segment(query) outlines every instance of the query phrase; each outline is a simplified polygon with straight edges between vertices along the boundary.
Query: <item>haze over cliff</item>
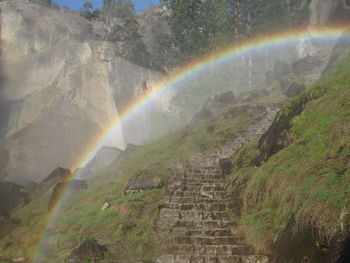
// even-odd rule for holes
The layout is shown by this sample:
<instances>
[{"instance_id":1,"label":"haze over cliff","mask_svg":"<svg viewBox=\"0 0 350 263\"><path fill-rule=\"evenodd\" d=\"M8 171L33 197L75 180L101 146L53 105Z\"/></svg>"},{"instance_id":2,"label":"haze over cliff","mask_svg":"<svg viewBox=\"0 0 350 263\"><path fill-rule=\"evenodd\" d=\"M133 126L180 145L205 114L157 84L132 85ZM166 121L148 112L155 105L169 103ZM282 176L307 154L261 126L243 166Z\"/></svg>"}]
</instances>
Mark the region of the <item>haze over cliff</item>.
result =
<instances>
[{"instance_id":1,"label":"haze over cliff","mask_svg":"<svg viewBox=\"0 0 350 263\"><path fill-rule=\"evenodd\" d=\"M51 8L22 0L0 1L1 17L1 97L0 131L2 138L0 148L1 178L23 184L33 181L41 181L55 168L59 166L72 168L88 144L110 124L136 96L145 92L165 74L152 69L137 65L123 58L123 41L113 39L116 34L120 21L108 15L99 20L87 20L75 12L63 9ZM229 61L217 67L209 67L201 74L193 75L186 83L178 86L175 92L168 93L154 101L134 118L112 135L106 146L117 147L123 149L127 143L140 144L163 135L172 130L187 123L209 97L227 90L238 92L262 87L264 83L265 73L272 69L276 61L281 58L291 63L300 58L317 52L311 43L306 43L291 50L263 52L255 55L247 54L234 61ZM348 13L342 1L312 0L309 6L311 27L330 22L343 23ZM167 11L161 8L154 7L148 11L144 11L138 15L138 19L147 50L152 50L152 27L161 24L165 31L169 30L162 17Z\"/></svg>"},{"instance_id":2,"label":"haze over cliff","mask_svg":"<svg viewBox=\"0 0 350 263\"><path fill-rule=\"evenodd\" d=\"M137 95L144 92L145 83L150 83L161 77L161 73L135 65L117 55L117 48L112 42L104 41L93 29L93 24L75 12L50 8L40 5L23 1L10 1L0 2L1 14L1 71L2 81L1 90L2 106L7 114L2 114L1 129L3 135L2 158L2 177L6 176L8 180L24 183L30 181L40 181L56 166L68 167L75 162L88 143L117 117L119 112ZM123 149L126 143L142 144L149 137L150 127L149 111L163 111L161 103L140 113L136 120L137 128L133 121L118 131L110 139L109 145Z\"/></svg>"}]
</instances>

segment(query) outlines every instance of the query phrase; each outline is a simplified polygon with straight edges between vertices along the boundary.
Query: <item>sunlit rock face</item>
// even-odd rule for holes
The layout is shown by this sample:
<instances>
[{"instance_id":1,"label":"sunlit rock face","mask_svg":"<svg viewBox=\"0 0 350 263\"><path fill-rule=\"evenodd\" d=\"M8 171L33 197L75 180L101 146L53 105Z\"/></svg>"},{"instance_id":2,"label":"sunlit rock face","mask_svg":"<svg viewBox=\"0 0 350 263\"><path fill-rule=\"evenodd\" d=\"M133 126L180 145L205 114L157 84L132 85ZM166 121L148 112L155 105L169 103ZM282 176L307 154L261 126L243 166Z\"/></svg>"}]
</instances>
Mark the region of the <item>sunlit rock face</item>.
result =
<instances>
[{"instance_id":1,"label":"sunlit rock face","mask_svg":"<svg viewBox=\"0 0 350 263\"><path fill-rule=\"evenodd\" d=\"M27 1L12 0L0 2L1 17L1 106L5 105L6 114L1 114L1 131L4 139L1 145L0 158L1 170L0 177L22 184L32 181L40 181L57 166L74 168L79 165L79 159L96 140L96 136L117 120L121 110L143 91L144 83L159 78L160 74L132 64L116 56L116 45L98 38L92 29L92 24L74 12L47 8ZM130 122L126 128L139 125L138 130L143 131L142 136L124 132L119 128L109 139L107 145L123 149L125 141L141 144L147 135L149 129L145 125L149 114L146 110L140 117L145 122Z\"/></svg>"}]
</instances>

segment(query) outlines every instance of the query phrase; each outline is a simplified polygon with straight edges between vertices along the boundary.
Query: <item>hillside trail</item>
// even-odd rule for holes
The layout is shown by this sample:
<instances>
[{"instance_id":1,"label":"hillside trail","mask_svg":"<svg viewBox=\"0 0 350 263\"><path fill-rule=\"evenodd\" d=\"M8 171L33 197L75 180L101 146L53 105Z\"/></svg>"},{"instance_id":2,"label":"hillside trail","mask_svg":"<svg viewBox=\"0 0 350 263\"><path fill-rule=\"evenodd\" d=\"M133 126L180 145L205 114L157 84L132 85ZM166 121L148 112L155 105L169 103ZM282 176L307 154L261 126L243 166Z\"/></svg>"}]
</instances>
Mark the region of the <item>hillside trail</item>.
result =
<instances>
[{"instance_id":1,"label":"hillside trail","mask_svg":"<svg viewBox=\"0 0 350 263\"><path fill-rule=\"evenodd\" d=\"M245 243L244 239L232 217L238 208L235 201L240 196L235 196L227 189L224 174L219 161L229 157L244 144L257 139L266 131L273 121L278 110L277 108L268 108L264 117L254 122L245 130L236 135L228 144L212 151L194 155L184 161L178 162L172 167L172 176L168 188L171 194L169 201L161 207L157 223L159 229L168 233L168 240L166 246L173 253L160 256L155 262L159 263L269 263L269 256L257 254L251 246Z\"/></svg>"}]
</instances>

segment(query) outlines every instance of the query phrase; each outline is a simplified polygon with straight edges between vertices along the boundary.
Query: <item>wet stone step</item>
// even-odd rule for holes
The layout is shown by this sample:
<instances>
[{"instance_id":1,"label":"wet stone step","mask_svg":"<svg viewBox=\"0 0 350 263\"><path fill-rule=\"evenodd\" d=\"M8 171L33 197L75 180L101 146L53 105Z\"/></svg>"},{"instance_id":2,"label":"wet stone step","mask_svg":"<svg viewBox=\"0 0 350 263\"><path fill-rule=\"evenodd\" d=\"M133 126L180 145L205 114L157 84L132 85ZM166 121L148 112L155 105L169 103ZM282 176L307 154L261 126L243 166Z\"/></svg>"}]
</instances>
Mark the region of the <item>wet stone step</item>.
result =
<instances>
[{"instance_id":1,"label":"wet stone step","mask_svg":"<svg viewBox=\"0 0 350 263\"><path fill-rule=\"evenodd\" d=\"M202 190L198 191L183 191L177 190L173 193L173 197L194 197L192 198L199 197L218 198L222 199L228 197L232 195L232 193L228 191L206 191Z\"/></svg>"},{"instance_id":2,"label":"wet stone step","mask_svg":"<svg viewBox=\"0 0 350 263\"><path fill-rule=\"evenodd\" d=\"M160 212L159 216L163 218L171 218L172 220L176 219L193 220L223 220L228 219L229 215L230 215L229 212L224 211L212 212L203 212L188 210L190 211L182 210L177 210L164 208L160 210Z\"/></svg>"},{"instance_id":3,"label":"wet stone step","mask_svg":"<svg viewBox=\"0 0 350 263\"><path fill-rule=\"evenodd\" d=\"M221 198L217 197L213 198L202 196L197 198L195 197L172 197L171 202L174 203L195 203L202 204L217 203L223 201L230 201L230 198Z\"/></svg>"},{"instance_id":4,"label":"wet stone step","mask_svg":"<svg viewBox=\"0 0 350 263\"><path fill-rule=\"evenodd\" d=\"M200 187L198 188L210 186L216 187L220 187L225 188L226 184L221 180L215 182L205 183L201 182L203 181L196 181L194 182L190 180L186 180L182 181L181 180L177 182L173 182L174 186L179 187Z\"/></svg>"},{"instance_id":5,"label":"wet stone step","mask_svg":"<svg viewBox=\"0 0 350 263\"><path fill-rule=\"evenodd\" d=\"M200 184L216 183L224 183L223 180L224 179L213 179L215 178L207 179L196 179L180 177L174 177L173 179L172 177L172 182L176 183L179 182L185 184L193 183Z\"/></svg>"},{"instance_id":6,"label":"wet stone step","mask_svg":"<svg viewBox=\"0 0 350 263\"><path fill-rule=\"evenodd\" d=\"M226 236L228 237L214 237L194 236L173 236L168 238L171 240L172 245L183 245L187 244L192 245L234 245L243 244L243 239L240 237Z\"/></svg>"},{"instance_id":7,"label":"wet stone step","mask_svg":"<svg viewBox=\"0 0 350 263\"><path fill-rule=\"evenodd\" d=\"M194 174L178 175L171 178L174 180L184 180L188 179L197 180L204 180L202 179L209 180L221 180L221 182L224 178L223 175L210 174L206 174L200 173L202 174Z\"/></svg>"},{"instance_id":8,"label":"wet stone step","mask_svg":"<svg viewBox=\"0 0 350 263\"><path fill-rule=\"evenodd\" d=\"M268 263L269 261L268 257L263 255L207 255L200 255L193 254L189 255L164 255L157 259L155 263Z\"/></svg>"},{"instance_id":9,"label":"wet stone step","mask_svg":"<svg viewBox=\"0 0 350 263\"><path fill-rule=\"evenodd\" d=\"M236 223L226 220L203 220L199 221L191 220L183 220L167 218L159 218L158 221L158 225L162 226L164 228L170 228L168 227L177 228L175 227L184 228L202 228L209 229L226 228L233 227L237 224Z\"/></svg>"},{"instance_id":10,"label":"wet stone step","mask_svg":"<svg viewBox=\"0 0 350 263\"><path fill-rule=\"evenodd\" d=\"M180 228L176 228L171 232L175 235L188 236L205 236L209 237L222 236L231 236L232 234L232 232L230 228L216 229L209 230L197 229L188 229Z\"/></svg>"},{"instance_id":11,"label":"wet stone step","mask_svg":"<svg viewBox=\"0 0 350 263\"><path fill-rule=\"evenodd\" d=\"M186 253L192 254L207 255L250 255L254 253L254 249L250 246L244 245L177 245L177 247L181 253L181 254Z\"/></svg>"},{"instance_id":12,"label":"wet stone step","mask_svg":"<svg viewBox=\"0 0 350 263\"><path fill-rule=\"evenodd\" d=\"M221 175L222 177L222 171L218 169L214 170L210 169L202 169L198 170L186 169L185 172L186 175L198 176L207 175Z\"/></svg>"},{"instance_id":13,"label":"wet stone step","mask_svg":"<svg viewBox=\"0 0 350 263\"><path fill-rule=\"evenodd\" d=\"M185 203L171 203L166 205L166 208L181 210L188 210L207 211L225 211L233 208L233 205L218 202L218 203L205 204Z\"/></svg>"},{"instance_id":14,"label":"wet stone step","mask_svg":"<svg viewBox=\"0 0 350 263\"><path fill-rule=\"evenodd\" d=\"M211 185L199 184L194 186L190 185L183 184L179 185L175 185L175 187L177 190L186 191L200 191L198 190L207 191L225 191L225 187L223 185L221 186Z\"/></svg>"}]
</instances>

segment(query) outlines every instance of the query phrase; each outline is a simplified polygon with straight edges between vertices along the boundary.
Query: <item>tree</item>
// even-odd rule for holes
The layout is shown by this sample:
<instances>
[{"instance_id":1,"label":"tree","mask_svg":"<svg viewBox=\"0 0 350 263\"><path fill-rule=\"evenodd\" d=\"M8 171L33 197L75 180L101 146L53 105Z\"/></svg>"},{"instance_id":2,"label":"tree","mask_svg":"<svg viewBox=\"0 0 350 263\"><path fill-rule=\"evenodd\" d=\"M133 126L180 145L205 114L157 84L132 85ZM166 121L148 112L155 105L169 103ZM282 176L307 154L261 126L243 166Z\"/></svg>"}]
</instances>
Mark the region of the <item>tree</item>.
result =
<instances>
[{"instance_id":1,"label":"tree","mask_svg":"<svg viewBox=\"0 0 350 263\"><path fill-rule=\"evenodd\" d=\"M171 14L168 19L168 22L172 31L174 46L175 44L186 57L202 47L206 41L205 37L205 33L201 24L200 25L200 20L202 1L198 0L161 0L162 4L167 6L171 10Z\"/></svg>"},{"instance_id":2,"label":"tree","mask_svg":"<svg viewBox=\"0 0 350 263\"><path fill-rule=\"evenodd\" d=\"M144 66L149 66L149 55L147 51L146 46L139 32L139 25L136 19L135 14L135 9L133 3L129 0L105 0L103 9L106 14L112 16L116 17L120 19L120 23L115 26L109 40L114 41L118 41L122 42L122 56L127 59L136 64Z\"/></svg>"},{"instance_id":3,"label":"tree","mask_svg":"<svg viewBox=\"0 0 350 263\"><path fill-rule=\"evenodd\" d=\"M33 2L41 4L50 6L52 3L52 1L50 0L33 0Z\"/></svg>"},{"instance_id":4,"label":"tree","mask_svg":"<svg viewBox=\"0 0 350 263\"><path fill-rule=\"evenodd\" d=\"M90 20L98 18L100 11L98 9L94 10L93 5L90 1L85 1L83 5L81 9L80 7L81 16L85 17L86 19Z\"/></svg>"}]
</instances>

